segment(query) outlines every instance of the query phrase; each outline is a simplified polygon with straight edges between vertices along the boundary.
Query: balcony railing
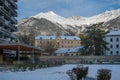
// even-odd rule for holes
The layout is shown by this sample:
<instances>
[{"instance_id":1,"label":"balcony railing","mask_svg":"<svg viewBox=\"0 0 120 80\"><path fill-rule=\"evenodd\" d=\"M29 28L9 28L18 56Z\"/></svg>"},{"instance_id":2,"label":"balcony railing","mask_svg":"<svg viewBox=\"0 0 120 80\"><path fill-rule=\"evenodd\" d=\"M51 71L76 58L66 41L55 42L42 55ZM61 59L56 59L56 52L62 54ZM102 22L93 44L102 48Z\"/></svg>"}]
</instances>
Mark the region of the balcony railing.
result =
<instances>
[{"instance_id":1,"label":"balcony railing","mask_svg":"<svg viewBox=\"0 0 120 80\"><path fill-rule=\"evenodd\" d=\"M6 1L4 2L5 6L9 7L7 6L9 6L8 1Z\"/></svg>"},{"instance_id":2,"label":"balcony railing","mask_svg":"<svg viewBox=\"0 0 120 80\"><path fill-rule=\"evenodd\" d=\"M5 34L9 36L11 33L12 32L10 32L5 29L1 27L0 26L0 31Z\"/></svg>"},{"instance_id":3,"label":"balcony railing","mask_svg":"<svg viewBox=\"0 0 120 80\"><path fill-rule=\"evenodd\" d=\"M11 10L12 14L12 16L17 17L17 12L15 10Z\"/></svg>"},{"instance_id":4,"label":"balcony railing","mask_svg":"<svg viewBox=\"0 0 120 80\"><path fill-rule=\"evenodd\" d=\"M0 6L0 13L1 11L4 15L5 13L5 17L10 18L10 13L9 12L5 10L3 6Z\"/></svg>"},{"instance_id":5,"label":"balcony railing","mask_svg":"<svg viewBox=\"0 0 120 80\"><path fill-rule=\"evenodd\" d=\"M3 16L0 16L0 22L2 23L6 22L5 21Z\"/></svg>"},{"instance_id":6,"label":"balcony railing","mask_svg":"<svg viewBox=\"0 0 120 80\"><path fill-rule=\"evenodd\" d=\"M15 39L17 38L17 36L13 34L11 34L11 37Z\"/></svg>"},{"instance_id":7,"label":"balcony railing","mask_svg":"<svg viewBox=\"0 0 120 80\"><path fill-rule=\"evenodd\" d=\"M0 3L4 3L4 0L0 0Z\"/></svg>"},{"instance_id":8,"label":"balcony railing","mask_svg":"<svg viewBox=\"0 0 120 80\"><path fill-rule=\"evenodd\" d=\"M11 17L12 22L16 24L17 22L17 20L13 17Z\"/></svg>"},{"instance_id":9,"label":"balcony railing","mask_svg":"<svg viewBox=\"0 0 120 80\"><path fill-rule=\"evenodd\" d=\"M19 0L12 0L16 2Z\"/></svg>"},{"instance_id":10,"label":"balcony railing","mask_svg":"<svg viewBox=\"0 0 120 80\"><path fill-rule=\"evenodd\" d=\"M12 0L11 1L11 5L14 6L15 9L17 9L17 7L16 3Z\"/></svg>"},{"instance_id":11,"label":"balcony railing","mask_svg":"<svg viewBox=\"0 0 120 80\"><path fill-rule=\"evenodd\" d=\"M17 27L16 27L10 23L8 25L13 31L17 31Z\"/></svg>"},{"instance_id":12,"label":"balcony railing","mask_svg":"<svg viewBox=\"0 0 120 80\"><path fill-rule=\"evenodd\" d=\"M8 36L12 38L16 38L18 37L7 30L1 27L0 28L0 32L2 32L2 33L7 35Z\"/></svg>"}]
</instances>

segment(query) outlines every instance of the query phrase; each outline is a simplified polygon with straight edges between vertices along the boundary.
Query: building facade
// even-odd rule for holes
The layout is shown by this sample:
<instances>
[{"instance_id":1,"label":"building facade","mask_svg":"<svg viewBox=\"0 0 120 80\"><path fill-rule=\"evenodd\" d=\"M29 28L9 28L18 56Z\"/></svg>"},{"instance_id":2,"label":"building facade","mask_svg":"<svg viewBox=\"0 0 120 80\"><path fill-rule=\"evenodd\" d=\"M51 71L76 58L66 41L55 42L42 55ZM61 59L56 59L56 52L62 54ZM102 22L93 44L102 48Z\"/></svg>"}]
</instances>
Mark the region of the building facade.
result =
<instances>
[{"instance_id":1,"label":"building facade","mask_svg":"<svg viewBox=\"0 0 120 80\"><path fill-rule=\"evenodd\" d=\"M52 46L53 45L57 48L68 48L77 47L81 45L80 42L81 44L80 38L76 36L48 36L38 35L40 36L36 36L35 39L35 46L38 47L43 47L47 45L51 44L51 48Z\"/></svg>"},{"instance_id":2,"label":"building facade","mask_svg":"<svg viewBox=\"0 0 120 80\"><path fill-rule=\"evenodd\" d=\"M115 31L110 31L106 36L105 40L107 41L105 42L108 42L107 48L108 46L109 50L110 51L106 51L106 55L120 55L120 30L113 30Z\"/></svg>"},{"instance_id":3,"label":"building facade","mask_svg":"<svg viewBox=\"0 0 120 80\"><path fill-rule=\"evenodd\" d=\"M16 13L17 5L16 4L17 0L0 0L0 43L4 43L15 42L16 40L16 36L13 34L12 33L16 31L17 31L17 27L15 25L17 22L18 21L14 18L17 17L17 11Z\"/></svg>"}]
</instances>

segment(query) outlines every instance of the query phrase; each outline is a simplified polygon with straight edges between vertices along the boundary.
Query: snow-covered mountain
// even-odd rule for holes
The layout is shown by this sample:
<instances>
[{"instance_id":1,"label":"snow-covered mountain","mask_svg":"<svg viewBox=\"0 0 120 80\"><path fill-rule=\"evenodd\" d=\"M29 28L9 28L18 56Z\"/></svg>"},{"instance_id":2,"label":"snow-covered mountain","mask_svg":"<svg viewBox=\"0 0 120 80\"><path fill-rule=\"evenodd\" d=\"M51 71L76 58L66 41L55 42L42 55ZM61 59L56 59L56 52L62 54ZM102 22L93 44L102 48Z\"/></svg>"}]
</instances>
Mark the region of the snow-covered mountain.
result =
<instances>
[{"instance_id":1,"label":"snow-covered mountain","mask_svg":"<svg viewBox=\"0 0 120 80\"><path fill-rule=\"evenodd\" d=\"M114 19L120 16L120 9L118 9L116 10L106 11L106 12L90 17L74 16L67 18L61 17L63 16L58 15L55 13L51 11L44 13L40 13L36 15L32 16L31 16L20 21L17 26L18 26L19 31L21 32L25 32L29 33L29 31L31 28L32 26L32 29L36 29L35 31L37 32L36 35L43 34L53 34L57 33L59 27L59 30L62 34L67 33L68 33L68 31L72 33L78 33L79 31L83 31L85 28L86 27L90 25L91 24L100 23L98 22L103 22L105 23Z\"/></svg>"},{"instance_id":2,"label":"snow-covered mountain","mask_svg":"<svg viewBox=\"0 0 120 80\"><path fill-rule=\"evenodd\" d=\"M106 22L119 16L120 16L120 9L116 10L107 11L101 14L95 16L89 17L83 17L77 16L73 16L70 18L65 18L58 15L51 11L45 13L41 13L34 16L32 16L32 17L40 19L43 18L47 19L53 22L62 24L75 25L79 26L82 25L87 24L87 25L96 23L101 22Z\"/></svg>"}]
</instances>

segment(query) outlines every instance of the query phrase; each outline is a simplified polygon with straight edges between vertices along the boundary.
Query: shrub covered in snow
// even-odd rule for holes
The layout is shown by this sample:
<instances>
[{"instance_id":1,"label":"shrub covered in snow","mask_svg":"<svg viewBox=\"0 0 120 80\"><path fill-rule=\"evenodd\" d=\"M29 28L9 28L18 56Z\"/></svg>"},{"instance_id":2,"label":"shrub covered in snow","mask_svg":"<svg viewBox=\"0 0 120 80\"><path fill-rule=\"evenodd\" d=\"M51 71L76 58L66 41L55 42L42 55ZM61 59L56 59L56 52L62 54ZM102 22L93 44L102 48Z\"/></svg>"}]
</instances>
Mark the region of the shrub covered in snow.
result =
<instances>
[{"instance_id":1,"label":"shrub covered in snow","mask_svg":"<svg viewBox=\"0 0 120 80\"><path fill-rule=\"evenodd\" d=\"M97 80L110 80L111 78L111 70L107 69L99 69L98 71Z\"/></svg>"}]
</instances>

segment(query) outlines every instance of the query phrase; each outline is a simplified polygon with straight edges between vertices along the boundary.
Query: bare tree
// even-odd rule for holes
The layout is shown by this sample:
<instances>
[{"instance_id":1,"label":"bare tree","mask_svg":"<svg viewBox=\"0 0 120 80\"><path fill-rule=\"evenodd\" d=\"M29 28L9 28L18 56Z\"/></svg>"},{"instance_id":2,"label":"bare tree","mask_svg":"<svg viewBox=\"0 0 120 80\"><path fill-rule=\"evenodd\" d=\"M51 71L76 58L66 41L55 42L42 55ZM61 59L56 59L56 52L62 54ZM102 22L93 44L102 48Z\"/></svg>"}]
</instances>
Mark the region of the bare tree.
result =
<instances>
[{"instance_id":1,"label":"bare tree","mask_svg":"<svg viewBox=\"0 0 120 80\"><path fill-rule=\"evenodd\" d=\"M52 41L48 41L45 45L41 46L45 49L45 51L49 53L49 55L54 55L54 51L57 49L56 46L56 42Z\"/></svg>"}]
</instances>

